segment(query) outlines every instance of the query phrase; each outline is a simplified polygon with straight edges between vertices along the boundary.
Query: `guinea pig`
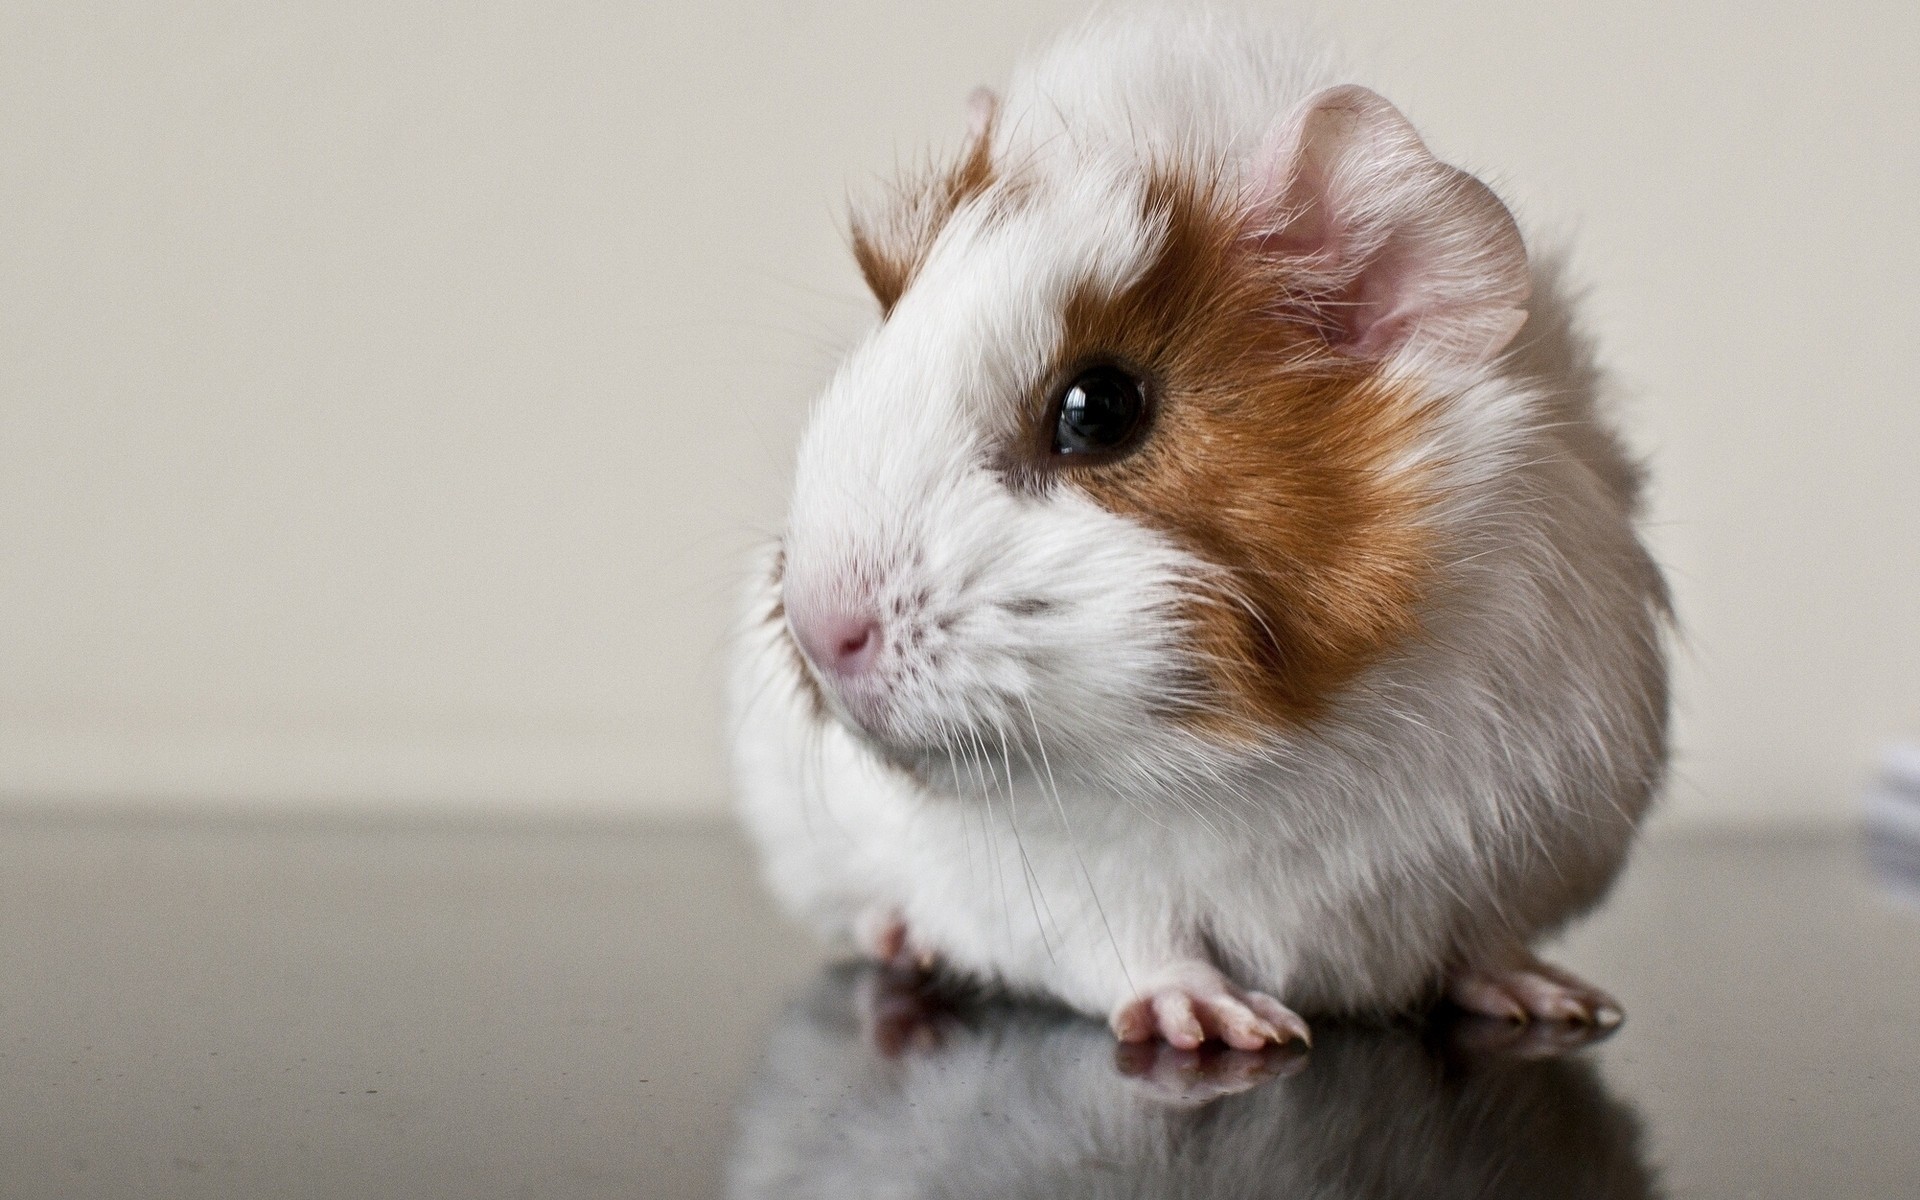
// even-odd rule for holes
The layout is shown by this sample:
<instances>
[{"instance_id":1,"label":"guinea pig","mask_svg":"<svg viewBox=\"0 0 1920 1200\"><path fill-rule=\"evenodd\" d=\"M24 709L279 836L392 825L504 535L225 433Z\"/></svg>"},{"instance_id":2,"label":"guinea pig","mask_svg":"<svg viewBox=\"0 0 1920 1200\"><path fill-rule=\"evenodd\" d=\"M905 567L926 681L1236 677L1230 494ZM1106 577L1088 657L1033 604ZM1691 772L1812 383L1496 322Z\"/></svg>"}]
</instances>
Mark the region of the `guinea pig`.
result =
<instances>
[{"instance_id":1,"label":"guinea pig","mask_svg":"<svg viewBox=\"0 0 1920 1200\"><path fill-rule=\"evenodd\" d=\"M833 940L1105 1016L1120 1040L1253 1047L1311 1036L1303 1014L1385 1015L1438 1001L1512 1020L1618 1023L1622 1010L1603 991L1538 959L1532 948L1603 898L1665 773L1669 604L1661 575L1636 534L1642 474L1600 412L1599 374L1551 263L1529 254L1510 212L1481 180L1438 159L1389 101L1334 74L1325 54L1251 22L1139 13L1085 26L1018 71L1002 97L976 92L965 147L944 167L905 179L854 217L852 247L880 318L835 372L804 429L784 533L756 565L732 683L734 765L741 808L778 899Z\"/></svg>"}]
</instances>

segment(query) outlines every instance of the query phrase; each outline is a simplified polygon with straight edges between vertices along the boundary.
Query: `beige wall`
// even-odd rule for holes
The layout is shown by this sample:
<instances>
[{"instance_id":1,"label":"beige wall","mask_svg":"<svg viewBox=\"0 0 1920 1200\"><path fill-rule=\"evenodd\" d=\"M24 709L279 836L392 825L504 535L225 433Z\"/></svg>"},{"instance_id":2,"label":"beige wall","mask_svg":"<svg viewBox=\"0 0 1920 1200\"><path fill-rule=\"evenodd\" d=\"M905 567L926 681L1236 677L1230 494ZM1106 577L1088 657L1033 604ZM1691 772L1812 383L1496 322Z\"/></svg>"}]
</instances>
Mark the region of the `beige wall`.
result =
<instances>
[{"instance_id":1,"label":"beige wall","mask_svg":"<svg viewBox=\"0 0 1920 1200\"><path fill-rule=\"evenodd\" d=\"M959 127L962 97L1079 6L1065 3L369 3L129 5L13 2L0 7L0 795L11 801L709 809L723 800L716 669L738 552L777 521L789 447L808 396L868 313L841 245L843 190ZM1323 17L1446 155L1488 173L1534 225L1573 230L1609 357L1634 395L1630 427L1658 468L1656 539L1692 634L1682 679L1677 818L1840 816L1883 737L1920 731L1920 243L1914 232L1920 21L1911 5L1342 1Z\"/></svg>"}]
</instances>

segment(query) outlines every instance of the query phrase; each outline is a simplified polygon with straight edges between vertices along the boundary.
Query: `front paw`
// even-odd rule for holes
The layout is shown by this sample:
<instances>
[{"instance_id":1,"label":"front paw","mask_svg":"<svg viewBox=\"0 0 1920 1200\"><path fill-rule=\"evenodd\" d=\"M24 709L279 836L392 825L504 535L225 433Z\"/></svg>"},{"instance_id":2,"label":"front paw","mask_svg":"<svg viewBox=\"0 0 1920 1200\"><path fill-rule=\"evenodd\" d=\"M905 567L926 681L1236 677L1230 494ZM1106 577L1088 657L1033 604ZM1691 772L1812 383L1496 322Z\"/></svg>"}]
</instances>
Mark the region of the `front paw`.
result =
<instances>
[{"instance_id":1,"label":"front paw","mask_svg":"<svg viewBox=\"0 0 1920 1200\"><path fill-rule=\"evenodd\" d=\"M875 905L859 913L853 923L852 933L855 946L864 956L896 970L922 973L930 973L937 961L935 954L914 943L903 916L895 907Z\"/></svg>"},{"instance_id":2,"label":"front paw","mask_svg":"<svg viewBox=\"0 0 1920 1200\"><path fill-rule=\"evenodd\" d=\"M1140 982L1136 993L1113 1010L1109 1021L1114 1034L1124 1043L1146 1042L1158 1038L1179 1050L1194 1050L1211 1038L1239 1050L1254 1051L1295 1040L1310 1046L1308 1023L1274 998L1263 993L1241 989L1208 963L1190 962L1165 969Z\"/></svg>"}]
</instances>

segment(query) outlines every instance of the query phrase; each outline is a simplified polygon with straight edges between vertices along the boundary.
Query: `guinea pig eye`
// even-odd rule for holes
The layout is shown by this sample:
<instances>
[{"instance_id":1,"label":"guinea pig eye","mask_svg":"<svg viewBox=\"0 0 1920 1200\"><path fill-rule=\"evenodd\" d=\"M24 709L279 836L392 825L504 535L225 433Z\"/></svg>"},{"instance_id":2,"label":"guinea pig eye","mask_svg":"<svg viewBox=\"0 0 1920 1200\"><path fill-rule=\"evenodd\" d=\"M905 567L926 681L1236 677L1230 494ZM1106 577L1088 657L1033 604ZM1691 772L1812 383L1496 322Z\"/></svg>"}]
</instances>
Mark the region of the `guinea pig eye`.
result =
<instances>
[{"instance_id":1,"label":"guinea pig eye","mask_svg":"<svg viewBox=\"0 0 1920 1200\"><path fill-rule=\"evenodd\" d=\"M1063 456L1110 453L1125 446L1141 431L1146 414L1146 390L1143 381L1118 366L1102 365L1083 371L1066 386L1057 400L1052 453Z\"/></svg>"}]
</instances>

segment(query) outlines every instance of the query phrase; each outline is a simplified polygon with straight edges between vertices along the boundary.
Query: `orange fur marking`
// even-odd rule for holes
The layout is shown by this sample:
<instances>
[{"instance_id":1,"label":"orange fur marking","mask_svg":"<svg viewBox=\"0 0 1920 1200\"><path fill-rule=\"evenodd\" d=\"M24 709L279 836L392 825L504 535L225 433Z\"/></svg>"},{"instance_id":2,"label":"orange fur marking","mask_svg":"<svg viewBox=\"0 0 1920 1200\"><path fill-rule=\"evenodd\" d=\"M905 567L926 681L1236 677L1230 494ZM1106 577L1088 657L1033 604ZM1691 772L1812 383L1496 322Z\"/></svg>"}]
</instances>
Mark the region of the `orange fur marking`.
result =
<instances>
[{"instance_id":1,"label":"orange fur marking","mask_svg":"<svg viewBox=\"0 0 1920 1200\"><path fill-rule=\"evenodd\" d=\"M1245 243L1234 207L1206 184L1164 174L1148 190L1147 212L1166 227L1158 259L1137 283L1118 296L1080 295L1069 307L1058 378L1062 383L1089 361L1111 359L1143 375L1152 397L1151 426L1137 450L1115 461L1084 466L1057 464L1060 475L1110 509L1157 529L1222 571L1216 595L1195 597L1188 613L1196 660L1217 700L1187 716L1193 726L1234 740L1315 719L1341 687L1418 629L1418 608L1432 571L1422 480L1389 465L1413 444L1428 411L1418 393L1382 382L1371 364L1332 353L1297 310L1307 298L1289 294L1284 262ZM1053 431L1042 429L1034 443L1043 456Z\"/></svg>"},{"instance_id":2,"label":"orange fur marking","mask_svg":"<svg viewBox=\"0 0 1920 1200\"><path fill-rule=\"evenodd\" d=\"M995 173L991 157L993 118L990 111L957 163L918 179L909 179L895 185L886 203L873 213L855 212L851 233L852 253L867 285L880 304L883 317L889 313L913 281L942 228L963 204L985 191L994 181Z\"/></svg>"}]
</instances>

